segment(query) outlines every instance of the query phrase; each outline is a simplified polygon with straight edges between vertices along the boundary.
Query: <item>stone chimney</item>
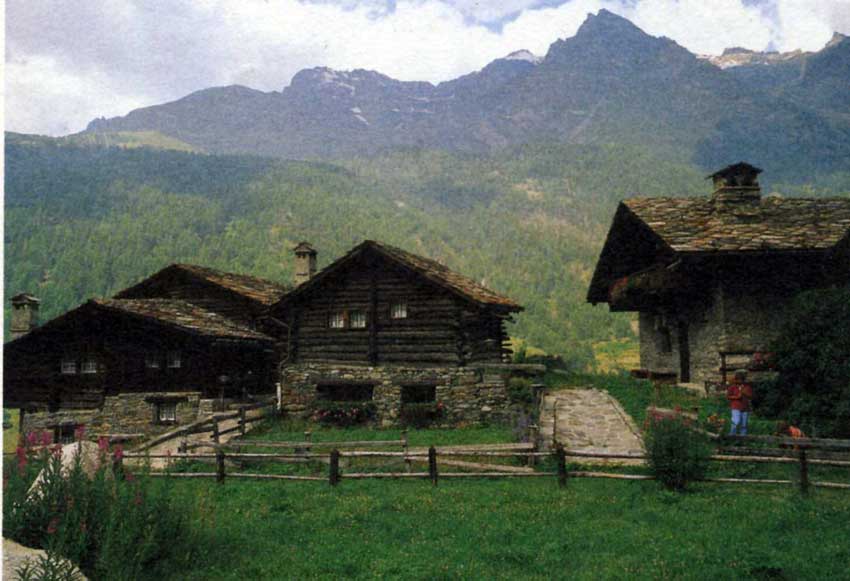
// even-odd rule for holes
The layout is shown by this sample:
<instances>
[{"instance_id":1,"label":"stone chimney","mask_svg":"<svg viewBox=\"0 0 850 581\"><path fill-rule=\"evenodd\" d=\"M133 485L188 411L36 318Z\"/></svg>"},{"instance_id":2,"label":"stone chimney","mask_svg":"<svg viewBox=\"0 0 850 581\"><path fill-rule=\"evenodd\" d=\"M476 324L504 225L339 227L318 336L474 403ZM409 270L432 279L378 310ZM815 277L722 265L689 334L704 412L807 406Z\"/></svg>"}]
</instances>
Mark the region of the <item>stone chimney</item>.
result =
<instances>
[{"instance_id":1,"label":"stone chimney","mask_svg":"<svg viewBox=\"0 0 850 581\"><path fill-rule=\"evenodd\" d=\"M315 275L317 268L317 252L309 242L301 242L294 248L295 258L295 273L294 280L296 287L309 280Z\"/></svg>"},{"instance_id":2,"label":"stone chimney","mask_svg":"<svg viewBox=\"0 0 850 581\"><path fill-rule=\"evenodd\" d=\"M10 331L11 339L14 340L27 334L38 326L38 313L40 301L39 299L27 293L21 293L11 298L12 308L10 327Z\"/></svg>"},{"instance_id":3,"label":"stone chimney","mask_svg":"<svg viewBox=\"0 0 850 581\"><path fill-rule=\"evenodd\" d=\"M761 192L758 180L758 175L762 170L744 162L739 163L728 166L707 177L713 179L714 189L712 196L716 209L737 208L751 206L757 206L761 198Z\"/></svg>"}]
</instances>

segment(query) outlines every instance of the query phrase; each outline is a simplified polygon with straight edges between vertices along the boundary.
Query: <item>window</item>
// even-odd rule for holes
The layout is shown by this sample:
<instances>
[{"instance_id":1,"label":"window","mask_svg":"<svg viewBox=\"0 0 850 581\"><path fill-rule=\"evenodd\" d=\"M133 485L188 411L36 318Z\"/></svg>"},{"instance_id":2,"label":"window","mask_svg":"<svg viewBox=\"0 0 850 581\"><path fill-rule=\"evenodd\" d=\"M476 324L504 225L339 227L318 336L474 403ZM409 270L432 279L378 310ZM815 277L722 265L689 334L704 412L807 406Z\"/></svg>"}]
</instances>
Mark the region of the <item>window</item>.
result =
<instances>
[{"instance_id":1,"label":"window","mask_svg":"<svg viewBox=\"0 0 850 581\"><path fill-rule=\"evenodd\" d=\"M96 374L98 371L98 367L96 359L94 357L88 356L82 361L81 368L81 374Z\"/></svg>"},{"instance_id":2,"label":"window","mask_svg":"<svg viewBox=\"0 0 850 581\"><path fill-rule=\"evenodd\" d=\"M396 302L391 304L390 311L390 315L391 319L405 319L408 317L407 302Z\"/></svg>"},{"instance_id":3,"label":"window","mask_svg":"<svg viewBox=\"0 0 850 581\"><path fill-rule=\"evenodd\" d=\"M436 402L436 386L422 384L420 385L403 385L401 389L401 400L402 404L415 403L429 403Z\"/></svg>"},{"instance_id":4,"label":"window","mask_svg":"<svg viewBox=\"0 0 850 581\"><path fill-rule=\"evenodd\" d=\"M181 357L181 353L178 351L169 351L167 355L167 367L173 369L180 368L182 364Z\"/></svg>"},{"instance_id":5,"label":"window","mask_svg":"<svg viewBox=\"0 0 850 581\"><path fill-rule=\"evenodd\" d=\"M62 359L61 366L61 374L77 374L77 364L76 360L68 357Z\"/></svg>"},{"instance_id":6,"label":"window","mask_svg":"<svg viewBox=\"0 0 850 581\"><path fill-rule=\"evenodd\" d=\"M365 312L360 310L355 310L350 312L350 328L366 328L367 324L366 323L367 320Z\"/></svg>"},{"instance_id":7,"label":"window","mask_svg":"<svg viewBox=\"0 0 850 581\"><path fill-rule=\"evenodd\" d=\"M75 442L75 435L76 425L72 424L64 424L53 428L53 443L67 444Z\"/></svg>"},{"instance_id":8,"label":"window","mask_svg":"<svg viewBox=\"0 0 850 581\"><path fill-rule=\"evenodd\" d=\"M317 386L317 393L318 399L326 401L343 402L372 401L373 397L374 385L368 384L347 383L345 384L321 384Z\"/></svg>"},{"instance_id":9,"label":"window","mask_svg":"<svg viewBox=\"0 0 850 581\"><path fill-rule=\"evenodd\" d=\"M345 328L345 312L339 311L331 314L329 321L329 327L339 329Z\"/></svg>"},{"instance_id":10,"label":"window","mask_svg":"<svg viewBox=\"0 0 850 581\"><path fill-rule=\"evenodd\" d=\"M158 404L158 409L157 418L160 423L176 422L176 414L177 402L162 402Z\"/></svg>"},{"instance_id":11,"label":"window","mask_svg":"<svg viewBox=\"0 0 850 581\"><path fill-rule=\"evenodd\" d=\"M158 354L154 352L148 352L145 356L145 367L149 369L159 369L161 365L160 364L160 360Z\"/></svg>"}]
</instances>

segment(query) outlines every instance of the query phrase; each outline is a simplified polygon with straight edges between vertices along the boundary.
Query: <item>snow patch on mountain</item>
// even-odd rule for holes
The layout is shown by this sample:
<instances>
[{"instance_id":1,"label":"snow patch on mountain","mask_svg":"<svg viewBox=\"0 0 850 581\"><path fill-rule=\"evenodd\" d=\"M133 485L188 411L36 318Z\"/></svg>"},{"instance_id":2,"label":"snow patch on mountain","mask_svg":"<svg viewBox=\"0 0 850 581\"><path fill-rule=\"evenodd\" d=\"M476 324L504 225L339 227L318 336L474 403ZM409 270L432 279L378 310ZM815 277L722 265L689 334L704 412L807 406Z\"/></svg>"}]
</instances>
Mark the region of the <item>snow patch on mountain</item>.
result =
<instances>
[{"instance_id":1,"label":"snow patch on mountain","mask_svg":"<svg viewBox=\"0 0 850 581\"><path fill-rule=\"evenodd\" d=\"M542 57L535 55L527 50L523 49L511 53L504 58L504 60L514 60L525 61L537 64L542 61Z\"/></svg>"}]
</instances>

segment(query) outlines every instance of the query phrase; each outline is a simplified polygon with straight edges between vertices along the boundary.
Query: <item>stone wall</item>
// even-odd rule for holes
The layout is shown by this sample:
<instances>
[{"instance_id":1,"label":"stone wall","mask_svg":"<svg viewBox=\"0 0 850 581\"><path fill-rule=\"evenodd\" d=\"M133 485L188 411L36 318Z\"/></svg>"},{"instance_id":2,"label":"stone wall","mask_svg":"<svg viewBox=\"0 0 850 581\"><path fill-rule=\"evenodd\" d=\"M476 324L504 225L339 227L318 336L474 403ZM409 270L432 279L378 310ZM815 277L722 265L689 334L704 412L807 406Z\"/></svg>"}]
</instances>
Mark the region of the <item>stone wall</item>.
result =
<instances>
[{"instance_id":1,"label":"stone wall","mask_svg":"<svg viewBox=\"0 0 850 581\"><path fill-rule=\"evenodd\" d=\"M653 312L640 312L639 317L640 361L641 368L657 373L673 372L675 370L672 355L672 334L666 338L662 320L662 314Z\"/></svg>"},{"instance_id":2,"label":"stone wall","mask_svg":"<svg viewBox=\"0 0 850 581\"><path fill-rule=\"evenodd\" d=\"M102 407L98 409L71 410L65 409L54 412L28 412L24 414L21 433L51 429L60 425L84 425L88 434L137 434L154 435L171 430L176 425L190 423L200 418L200 392L145 392L141 393L128 393L105 397ZM159 402L176 402L176 422L158 423L156 416L156 408Z\"/></svg>"},{"instance_id":3,"label":"stone wall","mask_svg":"<svg viewBox=\"0 0 850 581\"><path fill-rule=\"evenodd\" d=\"M402 386L415 385L434 385L436 394L436 401L442 403L443 413L439 425L452 426L506 420L511 414L506 382L514 372L509 365L483 365L475 367L455 367L437 368L337 366L318 364L298 364L285 367L281 377L281 397L283 411L299 416L310 416L313 405L318 401L318 386L323 385L360 384L373 386L372 400L376 405L378 423L383 426L398 425L402 404Z\"/></svg>"}]
</instances>

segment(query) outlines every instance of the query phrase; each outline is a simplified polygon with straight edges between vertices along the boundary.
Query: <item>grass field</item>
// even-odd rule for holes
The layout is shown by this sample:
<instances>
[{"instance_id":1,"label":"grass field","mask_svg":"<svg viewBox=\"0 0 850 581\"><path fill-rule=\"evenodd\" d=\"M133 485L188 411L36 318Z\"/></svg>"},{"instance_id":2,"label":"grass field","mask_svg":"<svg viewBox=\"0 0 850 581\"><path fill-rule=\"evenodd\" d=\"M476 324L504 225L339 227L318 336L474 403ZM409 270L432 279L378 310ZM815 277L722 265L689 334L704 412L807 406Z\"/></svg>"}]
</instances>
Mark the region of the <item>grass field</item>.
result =
<instances>
[{"instance_id":1,"label":"grass field","mask_svg":"<svg viewBox=\"0 0 850 581\"><path fill-rule=\"evenodd\" d=\"M334 489L323 483L291 483L230 481L220 486L210 481L177 482L176 489L189 503L200 499L203 522L207 524L205 554L192 571L170 571L166 562L150 578L178 579L381 578L444 579L452 578L575 579L846 579L850 552L850 495L840 491L819 491L803 500L793 489L702 484L686 495L662 492L654 483L574 480L563 490L549 479L533 480L442 482L436 489L426 482L347 481Z\"/></svg>"}]
</instances>

